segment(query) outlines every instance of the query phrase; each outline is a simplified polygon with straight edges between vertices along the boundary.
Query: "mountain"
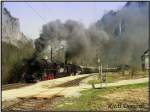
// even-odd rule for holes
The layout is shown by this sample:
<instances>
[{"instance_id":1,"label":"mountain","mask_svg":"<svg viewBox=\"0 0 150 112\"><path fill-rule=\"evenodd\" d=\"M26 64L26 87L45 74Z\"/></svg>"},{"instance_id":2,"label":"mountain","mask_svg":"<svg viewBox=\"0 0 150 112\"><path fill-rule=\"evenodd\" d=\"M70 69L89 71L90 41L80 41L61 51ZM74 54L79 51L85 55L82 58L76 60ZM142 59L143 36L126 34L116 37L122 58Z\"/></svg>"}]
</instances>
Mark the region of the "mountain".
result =
<instances>
[{"instance_id":1,"label":"mountain","mask_svg":"<svg viewBox=\"0 0 150 112\"><path fill-rule=\"evenodd\" d=\"M33 44L32 40L28 39L20 30L20 26L19 19L16 18L11 15L9 11L5 8L3 8L2 13L2 84L13 83L17 82L19 81L22 74L20 70L22 60L25 58L30 58L32 55L34 51Z\"/></svg>"},{"instance_id":2,"label":"mountain","mask_svg":"<svg viewBox=\"0 0 150 112\"><path fill-rule=\"evenodd\" d=\"M149 24L148 25L149 15L149 11L148 2L127 2L125 6L120 10L116 11L116 12L112 10L104 15L101 20L100 19L97 23L96 22L97 26L103 27L107 32L107 33L111 34L116 37L120 36L124 36L124 35L127 31L129 34L129 32L137 30L138 26L139 27L147 28Z\"/></svg>"},{"instance_id":3,"label":"mountain","mask_svg":"<svg viewBox=\"0 0 150 112\"><path fill-rule=\"evenodd\" d=\"M12 16L9 11L5 8L3 8L2 11L2 40L3 42L10 43L16 46L17 46L19 42L23 42L24 43L28 41L27 37L20 31L20 24L19 19Z\"/></svg>"},{"instance_id":4,"label":"mountain","mask_svg":"<svg viewBox=\"0 0 150 112\"><path fill-rule=\"evenodd\" d=\"M100 30L102 29L107 32L108 36L109 34L110 39L112 39L114 43L113 42L113 47L111 48L112 54L110 54L113 59L113 60L118 61L118 63L134 64L138 64L139 66L140 61L140 57L143 53L148 47L149 29L149 3L147 2L127 2L120 10L116 11L110 11L104 15L101 19L96 22L95 24Z\"/></svg>"}]
</instances>

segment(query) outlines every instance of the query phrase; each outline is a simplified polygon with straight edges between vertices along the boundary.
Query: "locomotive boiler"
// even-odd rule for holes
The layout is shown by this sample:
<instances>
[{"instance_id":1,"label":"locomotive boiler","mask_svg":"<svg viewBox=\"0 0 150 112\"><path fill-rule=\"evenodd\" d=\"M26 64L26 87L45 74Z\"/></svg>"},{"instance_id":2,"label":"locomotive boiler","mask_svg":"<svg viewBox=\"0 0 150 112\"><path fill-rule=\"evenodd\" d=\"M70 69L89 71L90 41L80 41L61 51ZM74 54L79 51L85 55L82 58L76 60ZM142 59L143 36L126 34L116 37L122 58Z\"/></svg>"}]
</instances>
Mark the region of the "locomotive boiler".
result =
<instances>
[{"instance_id":1,"label":"locomotive boiler","mask_svg":"<svg viewBox=\"0 0 150 112\"><path fill-rule=\"evenodd\" d=\"M57 61L52 61L52 62L48 60L44 59L38 59L37 57L33 57L29 59L24 59L22 62L22 80L23 80L28 83L36 82L38 81L51 79L63 77L71 75L76 75L80 70L81 72L81 67L77 65L68 63L65 63Z\"/></svg>"}]
</instances>

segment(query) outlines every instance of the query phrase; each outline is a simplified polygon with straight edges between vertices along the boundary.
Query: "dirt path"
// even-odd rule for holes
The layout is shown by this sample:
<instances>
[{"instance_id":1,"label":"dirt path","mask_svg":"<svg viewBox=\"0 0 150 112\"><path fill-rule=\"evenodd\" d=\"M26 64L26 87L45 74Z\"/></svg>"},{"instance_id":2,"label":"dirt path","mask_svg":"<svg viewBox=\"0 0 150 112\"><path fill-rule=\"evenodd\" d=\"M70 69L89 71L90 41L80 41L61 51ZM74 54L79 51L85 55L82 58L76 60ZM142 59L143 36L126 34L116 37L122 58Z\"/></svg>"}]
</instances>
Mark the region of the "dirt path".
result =
<instances>
[{"instance_id":1,"label":"dirt path","mask_svg":"<svg viewBox=\"0 0 150 112\"><path fill-rule=\"evenodd\" d=\"M66 82L70 81L74 79L81 78L89 75L81 75L83 76L67 77L69 78L60 79L56 81L48 81L39 83L32 86L20 88L21 89L16 89L4 91L2 91L2 101L7 100L11 100L20 97L38 96L51 96L51 94L55 94L58 93L67 97L70 96L78 96L80 91L87 89L92 88L92 86L84 83L82 83L78 85L69 87L65 86L66 87L60 86L59 88L59 86L52 88L52 85L58 85L63 83L61 82ZM124 80L113 83L99 84L95 84L96 89L97 88L102 87L121 86L121 85L136 84L146 82L148 82L148 78L142 78L140 79L128 80Z\"/></svg>"},{"instance_id":2,"label":"dirt path","mask_svg":"<svg viewBox=\"0 0 150 112\"><path fill-rule=\"evenodd\" d=\"M93 88L92 87L92 85L88 85L88 84L81 83L79 86L73 87L69 87L63 90L58 94L63 95L66 97L68 97L75 96L75 97L80 95L80 91L87 89ZM101 84L95 84L95 88L98 88L103 87L101 88L105 87L120 86L124 85L135 84L141 83L148 82L148 78L142 78L140 79L128 80L124 80L113 83L109 83L105 84L103 82L102 86Z\"/></svg>"},{"instance_id":3,"label":"dirt path","mask_svg":"<svg viewBox=\"0 0 150 112\"><path fill-rule=\"evenodd\" d=\"M136 84L141 83L148 82L148 77L146 78L134 79L128 80L124 80L118 81L114 83L108 83L104 84L103 82L102 87L105 87L118 86L132 84ZM100 84L96 84L96 87L101 87Z\"/></svg>"},{"instance_id":4,"label":"dirt path","mask_svg":"<svg viewBox=\"0 0 150 112\"><path fill-rule=\"evenodd\" d=\"M45 108L44 104L48 102L52 102L51 101L55 96L57 97L59 96L70 97L76 97L80 96L80 91L87 89L89 89L93 87L84 83L78 84L73 80L73 79L77 79L77 81L81 81L78 79L83 79L83 77L87 77L89 75L84 75L86 76L79 76L70 78L70 81L72 80L73 82L73 83L75 82L75 84L72 85L74 86L69 86L67 85L71 83L68 83L69 80L65 79L66 84L63 84L65 85L59 87L60 82L54 85L58 85L56 87L52 87L52 85L49 85L53 82L50 83L46 82L42 82L42 84L38 84L30 87L25 87L23 88L18 90L14 89L14 90L3 91L2 96L3 100L4 100L3 103L4 101L7 106L8 107L4 106L6 108L11 106L9 105L14 105L11 107L18 109L24 108L26 110L35 109L35 107ZM120 86L123 85L134 84L148 82L148 78L140 78L142 79L126 80L119 81L115 83L111 83L103 84L102 87ZM26 102L22 102L25 100L19 101L19 105L14 103L14 104L7 105L7 101L8 103L12 98L13 100L15 99L21 97L23 97L27 99L27 101ZM96 84L95 87L98 88L102 86L100 84ZM29 108L25 106L29 104L33 104L29 106L31 107ZM21 94L21 89L22 91L23 94ZM6 93L8 94L3 94ZM3 99L5 98L5 100ZM41 101L42 99L42 103ZM62 79L61 80L62 82Z\"/></svg>"},{"instance_id":5,"label":"dirt path","mask_svg":"<svg viewBox=\"0 0 150 112\"><path fill-rule=\"evenodd\" d=\"M37 95L45 92L50 91L54 93L56 92L52 90L49 90L55 88L53 87L58 87L62 85L62 84L66 84L71 81L81 79L79 78L83 78L91 75L93 74L85 74L83 75L72 76L61 78L55 79L53 80L43 81L30 86L19 88L18 89L6 90L2 91L2 101L8 100L12 100L20 97L27 97Z\"/></svg>"}]
</instances>

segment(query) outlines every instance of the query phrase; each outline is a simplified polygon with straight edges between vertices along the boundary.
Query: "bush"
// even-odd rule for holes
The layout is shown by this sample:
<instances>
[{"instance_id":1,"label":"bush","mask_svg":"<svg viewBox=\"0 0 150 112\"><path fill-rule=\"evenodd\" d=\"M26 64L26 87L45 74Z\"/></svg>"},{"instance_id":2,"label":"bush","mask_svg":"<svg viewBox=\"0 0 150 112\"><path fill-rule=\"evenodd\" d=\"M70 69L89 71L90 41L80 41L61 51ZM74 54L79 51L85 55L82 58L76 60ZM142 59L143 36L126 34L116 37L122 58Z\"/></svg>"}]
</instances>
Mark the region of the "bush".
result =
<instances>
[{"instance_id":1,"label":"bush","mask_svg":"<svg viewBox=\"0 0 150 112\"><path fill-rule=\"evenodd\" d=\"M31 42L24 43L18 42L21 44L17 47L9 43L3 42L2 43L2 84L4 84L18 82L21 76L20 72L21 64L22 59L31 57L34 51L34 50L33 46Z\"/></svg>"}]
</instances>

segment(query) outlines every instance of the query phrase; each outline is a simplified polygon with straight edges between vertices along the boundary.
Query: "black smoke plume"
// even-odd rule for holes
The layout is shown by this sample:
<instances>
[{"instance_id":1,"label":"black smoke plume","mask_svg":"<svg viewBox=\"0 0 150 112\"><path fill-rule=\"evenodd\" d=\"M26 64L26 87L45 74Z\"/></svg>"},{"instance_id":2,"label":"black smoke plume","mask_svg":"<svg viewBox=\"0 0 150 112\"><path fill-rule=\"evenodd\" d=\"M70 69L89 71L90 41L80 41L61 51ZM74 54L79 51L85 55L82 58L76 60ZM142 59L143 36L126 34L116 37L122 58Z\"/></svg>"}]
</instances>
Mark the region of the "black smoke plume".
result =
<instances>
[{"instance_id":1,"label":"black smoke plume","mask_svg":"<svg viewBox=\"0 0 150 112\"><path fill-rule=\"evenodd\" d=\"M52 45L53 44L57 41L64 41L66 42L65 49L65 54L66 58L80 64L86 65L85 64L92 66L97 64L97 59L101 57L101 61L105 64L114 65L120 64L139 65L140 67L140 57L144 51L148 48L148 32L149 26L148 17L148 7L147 3L143 3L140 6L138 2L133 3L128 3L121 9L115 12L111 11L103 16L102 19L96 22L88 28L86 28L79 22L71 20L69 20L64 23L63 23L59 20L53 21L44 25L43 26L42 31L39 38L35 41L35 45L38 53L39 53L43 52L45 48L46 49L48 45ZM59 43L57 43L57 44L59 47Z\"/></svg>"}]
</instances>

